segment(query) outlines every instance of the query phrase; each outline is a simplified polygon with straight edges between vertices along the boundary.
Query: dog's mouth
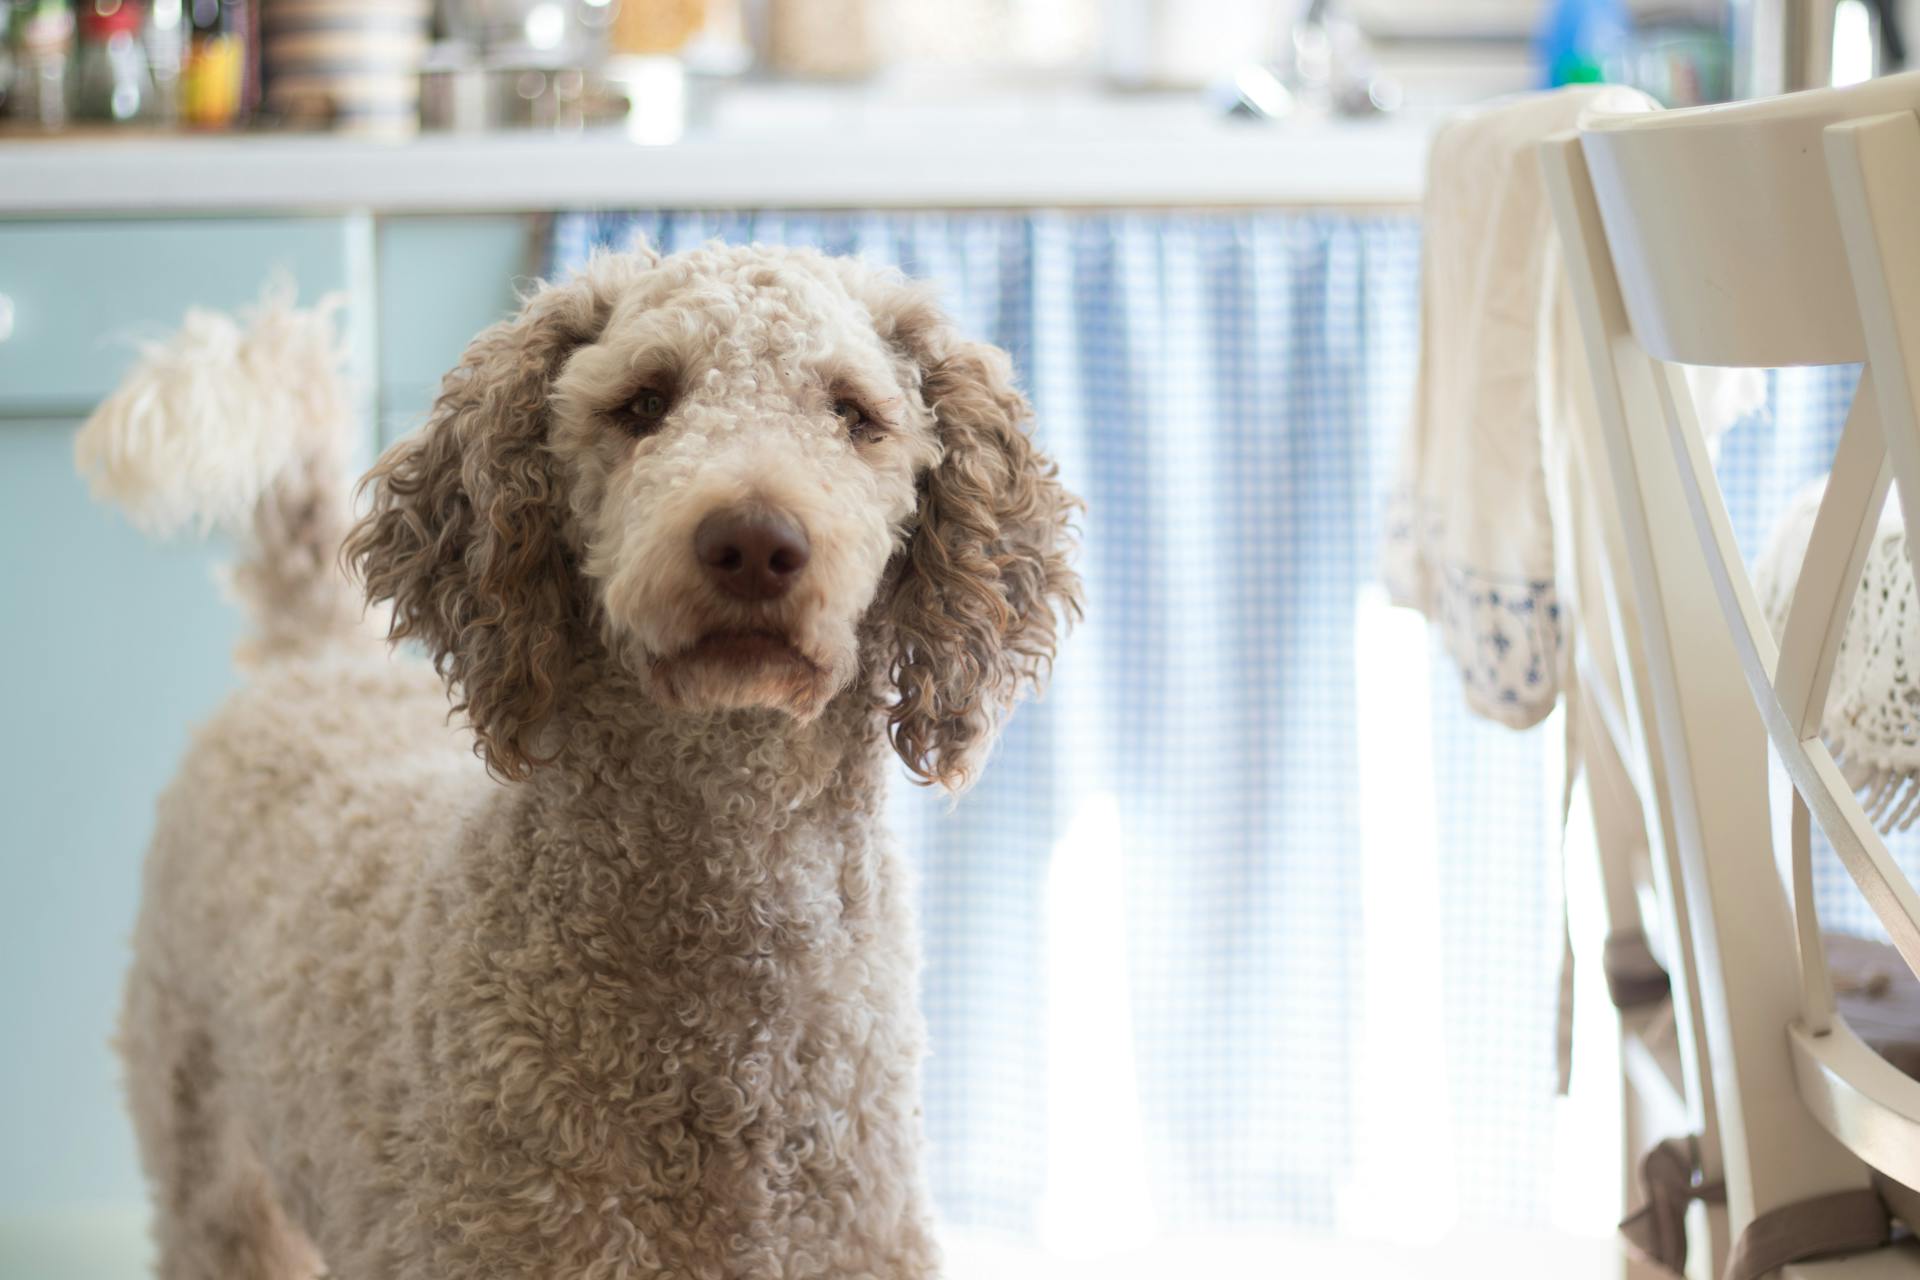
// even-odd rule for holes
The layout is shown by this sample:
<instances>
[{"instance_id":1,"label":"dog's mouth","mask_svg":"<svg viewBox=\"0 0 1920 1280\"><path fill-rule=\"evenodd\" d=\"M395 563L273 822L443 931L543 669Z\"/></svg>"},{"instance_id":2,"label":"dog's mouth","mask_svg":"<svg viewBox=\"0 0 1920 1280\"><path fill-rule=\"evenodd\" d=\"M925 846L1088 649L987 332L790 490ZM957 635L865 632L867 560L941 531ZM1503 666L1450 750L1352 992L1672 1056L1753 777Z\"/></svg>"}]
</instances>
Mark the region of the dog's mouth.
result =
<instances>
[{"instance_id":1,"label":"dog's mouth","mask_svg":"<svg viewBox=\"0 0 1920 1280\"><path fill-rule=\"evenodd\" d=\"M809 655L787 633L765 629L719 629L705 633L690 644L649 663L650 688L667 705L696 712L757 707L783 710L803 720L818 714L836 686L826 666Z\"/></svg>"},{"instance_id":2,"label":"dog's mouth","mask_svg":"<svg viewBox=\"0 0 1920 1280\"><path fill-rule=\"evenodd\" d=\"M707 662L738 668L797 667L816 673L819 667L785 633L763 629L722 629L706 633L670 658L674 662Z\"/></svg>"}]
</instances>

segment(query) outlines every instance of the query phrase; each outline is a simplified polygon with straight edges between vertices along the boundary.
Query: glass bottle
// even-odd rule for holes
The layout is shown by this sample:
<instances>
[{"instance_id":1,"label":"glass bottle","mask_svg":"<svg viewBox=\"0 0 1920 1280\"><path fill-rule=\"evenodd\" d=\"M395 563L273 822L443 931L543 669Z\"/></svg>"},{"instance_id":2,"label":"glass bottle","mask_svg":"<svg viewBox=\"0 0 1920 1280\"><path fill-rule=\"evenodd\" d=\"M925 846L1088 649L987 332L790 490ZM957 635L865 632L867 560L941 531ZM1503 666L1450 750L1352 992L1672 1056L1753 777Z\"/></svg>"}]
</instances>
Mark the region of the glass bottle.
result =
<instances>
[{"instance_id":1,"label":"glass bottle","mask_svg":"<svg viewBox=\"0 0 1920 1280\"><path fill-rule=\"evenodd\" d=\"M0 119L9 116L9 99L13 91L16 72L15 39L14 29L16 7L12 0L0 0Z\"/></svg>"},{"instance_id":2,"label":"glass bottle","mask_svg":"<svg viewBox=\"0 0 1920 1280\"><path fill-rule=\"evenodd\" d=\"M181 0L152 0L148 13L144 42L155 89L155 120L170 125L176 122L179 114L180 78L185 52L186 17Z\"/></svg>"},{"instance_id":3,"label":"glass bottle","mask_svg":"<svg viewBox=\"0 0 1920 1280\"><path fill-rule=\"evenodd\" d=\"M152 113L156 94L145 48L140 38L146 14L140 0L84 0L80 15L80 41L74 96L74 115L81 119L114 122L134 121Z\"/></svg>"},{"instance_id":4,"label":"glass bottle","mask_svg":"<svg viewBox=\"0 0 1920 1280\"><path fill-rule=\"evenodd\" d=\"M73 47L74 13L68 0L24 0L15 10L16 73L9 97L12 116L54 130L67 123L67 63Z\"/></svg>"}]
</instances>

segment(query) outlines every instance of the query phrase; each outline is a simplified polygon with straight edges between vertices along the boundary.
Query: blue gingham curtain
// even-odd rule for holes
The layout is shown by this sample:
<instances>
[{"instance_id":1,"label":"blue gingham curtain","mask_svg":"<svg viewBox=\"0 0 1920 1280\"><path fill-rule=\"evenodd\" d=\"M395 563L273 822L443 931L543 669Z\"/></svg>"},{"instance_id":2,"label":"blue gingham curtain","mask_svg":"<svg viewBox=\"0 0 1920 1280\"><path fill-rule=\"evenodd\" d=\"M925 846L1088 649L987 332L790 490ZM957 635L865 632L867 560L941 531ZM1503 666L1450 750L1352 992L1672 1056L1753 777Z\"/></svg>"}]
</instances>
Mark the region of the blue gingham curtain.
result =
<instances>
[{"instance_id":1,"label":"blue gingham curtain","mask_svg":"<svg viewBox=\"0 0 1920 1280\"><path fill-rule=\"evenodd\" d=\"M1088 500L1082 560L1090 612L1061 655L1052 693L1017 716L982 783L956 806L897 787L895 825L922 878L930 1179L949 1223L1027 1236L1130 1225L1074 1216L1074 1187L1103 1178L1101 1203L1142 1206L1165 1232L1249 1227L1330 1230L1375 1216L1404 1188L1379 1181L1383 1143L1398 1157L1410 1135L1379 1133L1369 1111L1390 1094L1424 1099L1433 1171L1451 1185L1451 1221L1539 1221L1547 1216L1559 917L1552 782L1542 740L1471 720L1422 635L1408 656L1368 637L1380 511L1408 402L1416 349L1419 229L1407 216L1285 213L668 213L563 215L554 226L550 264L559 272L640 236L669 253L714 240L804 244L887 263L935 281L962 327L1010 350L1067 482ZM1400 946L1362 893L1362 845L1397 795L1424 795L1433 815L1419 848L1371 850L1375 868L1402 857L1425 889L1410 920L1425 944ZM1359 709L1371 662L1436 674L1363 743ZM1393 1026L1397 991L1432 991L1413 1026ZM1391 777L1400 738L1428 776Z\"/></svg>"}]
</instances>

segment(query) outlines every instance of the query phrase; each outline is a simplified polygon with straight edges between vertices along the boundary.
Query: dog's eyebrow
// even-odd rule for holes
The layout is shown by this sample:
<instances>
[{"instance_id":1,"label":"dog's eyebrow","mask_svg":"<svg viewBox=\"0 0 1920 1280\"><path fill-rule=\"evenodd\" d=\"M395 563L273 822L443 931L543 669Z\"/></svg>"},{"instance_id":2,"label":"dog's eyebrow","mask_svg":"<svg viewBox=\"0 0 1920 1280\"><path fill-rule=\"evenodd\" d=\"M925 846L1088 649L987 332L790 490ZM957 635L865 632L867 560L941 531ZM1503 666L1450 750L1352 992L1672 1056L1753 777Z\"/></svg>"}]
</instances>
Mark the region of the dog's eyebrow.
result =
<instances>
[{"instance_id":1,"label":"dog's eyebrow","mask_svg":"<svg viewBox=\"0 0 1920 1280\"><path fill-rule=\"evenodd\" d=\"M826 383L828 397L833 401L844 400L856 401L865 412L887 427L896 426L899 413L905 403L904 397L897 391L889 388L882 392L873 379L856 375L836 377Z\"/></svg>"},{"instance_id":2,"label":"dog's eyebrow","mask_svg":"<svg viewBox=\"0 0 1920 1280\"><path fill-rule=\"evenodd\" d=\"M901 394L889 371L872 368L841 355L836 355L823 362L818 372L830 394L844 394L877 404L881 402L899 403Z\"/></svg>"},{"instance_id":3,"label":"dog's eyebrow","mask_svg":"<svg viewBox=\"0 0 1920 1280\"><path fill-rule=\"evenodd\" d=\"M905 406L905 397L896 394L888 397L868 399L865 403L866 410L881 421L883 425L896 426L899 413Z\"/></svg>"},{"instance_id":4,"label":"dog's eyebrow","mask_svg":"<svg viewBox=\"0 0 1920 1280\"><path fill-rule=\"evenodd\" d=\"M623 404L636 393L646 388L678 392L684 381L684 366L677 353L666 342L650 343L628 357L623 377L609 384L608 403Z\"/></svg>"},{"instance_id":5,"label":"dog's eyebrow","mask_svg":"<svg viewBox=\"0 0 1920 1280\"><path fill-rule=\"evenodd\" d=\"M678 390L683 380L678 366L666 363L651 365L643 363L635 366L628 376L620 385L625 388L620 398L625 398L642 389L651 388L662 390Z\"/></svg>"},{"instance_id":6,"label":"dog's eyebrow","mask_svg":"<svg viewBox=\"0 0 1920 1280\"><path fill-rule=\"evenodd\" d=\"M666 382L677 388L684 386L689 364L708 342L701 318L665 309L638 316L620 336L622 375L608 388L615 404L645 386Z\"/></svg>"}]
</instances>

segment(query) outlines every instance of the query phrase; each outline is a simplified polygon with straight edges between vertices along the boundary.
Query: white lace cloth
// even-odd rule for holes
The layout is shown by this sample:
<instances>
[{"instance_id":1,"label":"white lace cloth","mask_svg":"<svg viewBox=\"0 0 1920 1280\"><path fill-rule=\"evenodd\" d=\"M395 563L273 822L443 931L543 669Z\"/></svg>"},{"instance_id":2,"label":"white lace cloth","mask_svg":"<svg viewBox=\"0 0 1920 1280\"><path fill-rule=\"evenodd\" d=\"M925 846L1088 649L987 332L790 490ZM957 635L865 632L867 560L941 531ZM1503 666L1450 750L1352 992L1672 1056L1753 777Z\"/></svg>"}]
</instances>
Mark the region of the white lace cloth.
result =
<instances>
[{"instance_id":1,"label":"white lace cloth","mask_svg":"<svg viewBox=\"0 0 1920 1280\"><path fill-rule=\"evenodd\" d=\"M1897 497L1889 495L1841 639L1821 730L1850 784L1862 793L1863 806L1880 830L1907 829L1920 815L1920 610ZM1775 530L1770 544L1755 566L1755 585L1760 603L1777 637L1781 634L1824 487L1822 479L1797 496Z\"/></svg>"}]
</instances>

